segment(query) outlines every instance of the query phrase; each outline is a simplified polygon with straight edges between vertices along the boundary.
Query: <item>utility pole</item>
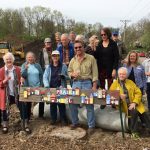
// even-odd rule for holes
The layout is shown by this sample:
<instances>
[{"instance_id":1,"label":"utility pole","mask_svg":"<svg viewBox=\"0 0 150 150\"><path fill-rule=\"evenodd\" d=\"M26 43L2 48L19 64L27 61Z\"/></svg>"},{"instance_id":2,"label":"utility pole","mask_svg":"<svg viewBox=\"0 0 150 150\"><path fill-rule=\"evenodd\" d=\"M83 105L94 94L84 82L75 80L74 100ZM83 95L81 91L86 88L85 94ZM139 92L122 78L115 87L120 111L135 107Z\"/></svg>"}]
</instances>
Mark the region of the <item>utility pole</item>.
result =
<instances>
[{"instance_id":1,"label":"utility pole","mask_svg":"<svg viewBox=\"0 0 150 150\"><path fill-rule=\"evenodd\" d=\"M126 31L127 23L131 21L132 20L121 20L119 21L123 22L124 26L124 34L123 41L125 44L126 38Z\"/></svg>"}]
</instances>

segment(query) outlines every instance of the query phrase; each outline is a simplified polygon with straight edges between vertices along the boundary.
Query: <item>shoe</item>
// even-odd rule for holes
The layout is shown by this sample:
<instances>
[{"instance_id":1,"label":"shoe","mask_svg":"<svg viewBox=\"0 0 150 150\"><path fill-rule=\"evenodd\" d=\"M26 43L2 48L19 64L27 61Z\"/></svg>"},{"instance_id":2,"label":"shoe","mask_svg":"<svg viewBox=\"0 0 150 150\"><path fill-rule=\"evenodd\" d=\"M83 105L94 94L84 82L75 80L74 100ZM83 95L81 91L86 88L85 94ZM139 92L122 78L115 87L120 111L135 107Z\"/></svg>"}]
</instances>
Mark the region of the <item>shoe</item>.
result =
<instances>
[{"instance_id":1,"label":"shoe","mask_svg":"<svg viewBox=\"0 0 150 150\"><path fill-rule=\"evenodd\" d=\"M30 131L29 127L25 127L25 131L27 134L31 134L31 129Z\"/></svg>"},{"instance_id":2,"label":"shoe","mask_svg":"<svg viewBox=\"0 0 150 150\"><path fill-rule=\"evenodd\" d=\"M107 105L100 105L100 109L104 109L106 106Z\"/></svg>"},{"instance_id":3,"label":"shoe","mask_svg":"<svg viewBox=\"0 0 150 150\"><path fill-rule=\"evenodd\" d=\"M95 132L95 128L88 128L88 129L87 133L89 137L91 135Z\"/></svg>"},{"instance_id":4,"label":"shoe","mask_svg":"<svg viewBox=\"0 0 150 150\"><path fill-rule=\"evenodd\" d=\"M56 121L52 120L50 122L51 125L55 125L56 123Z\"/></svg>"},{"instance_id":5,"label":"shoe","mask_svg":"<svg viewBox=\"0 0 150 150\"><path fill-rule=\"evenodd\" d=\"M62 122L61 120L61 125L63 126L67 126L68 124L68 122L63 120Z\"/></svg>"},{"instance_id":6,"label":"shoe","mask_svg":"<svg viewBox=\"0 0 150 150\"><path fill-rule=\"evenodd\" d=\"M131 132L131 137L132 139L136 139L140 138L139 134L137 132L133 132L132 134Z\"/></svg>"},{"instance_id":7,"label":"shoe","mask_svg":"<svg viewBox=\"0 0 150 150\"><path fill-rule=\"evenodd\" d=\"M3 135L4 134L8 133L8 127L3 127L2 130Z\"/></svg>"},{"instance_id":8,"label":"shoe","mask_svg":"<svg viewBox=\"0 0 150 150\"><path fill-rule=\"evenodd\" d=\"M81 126L78 124L74 124L76 125L73 124L71 125L70 126L71 130L75 130L77 128Z\"/></svg>"}]
</instances>

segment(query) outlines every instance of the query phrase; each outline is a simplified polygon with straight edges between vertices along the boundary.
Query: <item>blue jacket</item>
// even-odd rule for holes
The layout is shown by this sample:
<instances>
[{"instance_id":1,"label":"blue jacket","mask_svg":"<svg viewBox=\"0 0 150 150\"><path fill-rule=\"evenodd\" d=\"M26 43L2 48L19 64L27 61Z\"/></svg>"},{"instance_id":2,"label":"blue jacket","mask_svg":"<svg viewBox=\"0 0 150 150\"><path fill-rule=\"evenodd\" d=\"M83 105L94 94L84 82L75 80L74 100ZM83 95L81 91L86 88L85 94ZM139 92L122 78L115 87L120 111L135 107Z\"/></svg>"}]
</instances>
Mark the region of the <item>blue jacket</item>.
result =
<instances>
[{"instance_id":1,"label":"blue jacket","mask_svg":"<svg viewBox=\"0 0 150 150\"><path fill-rule=\"evenodd\" d=\"M69 43L69 60L71 60L74 56L74 45L71 43ZM61 43L57 48L57 49L60 53L60 61L62 64L63 60L63 47Z\"/></svg>"},{"instance_id":2,"label":"blue jacket","mask_svg":"<svg viewBox=\"0 0 150 150\"><path fill-rule=\"evenodd\" d=\"M139 65L133 68L134 72L135 81L137 86L140 88L144 88L145 91L146 89L146 81L145 70L143 66L141 65ZM127 66L126 64L122 65L127 68L128 72L128 77L130 75L132 68L131 66Z\"/></svg>"},{"instance_id":3,"label":"blue jacket","mask_svg":"<svg viewBox=\"0 0 150 150\"><path fill-rule=\"evenodd\" d=\"M28 63L26 61L23 65L22 63L21 70L21 75L25 80L24 85L25 87L29 86L27 78L28 78L28 72L26 68L25 69L25 65ZM36 68L37 68L39 72L40 86L42 86L43 76L43 72L41 67L40 64L36 63L34 64ZM34 77L33 76L33 78L34 78Z\"/></svg>"},{"instance_id":4,"label":"blue jacket","mask_svg":"<svg viewBox=\"0 0 150 150\"><path fill-rule=\"evenodd\" d=\"M44 87L49 88L50 87L51 77L51 65L49 65L45 70L43 77L43 81ZM68 67L64 64L62 64L61 75L62 75L66 78L62 79L61 80L61 86L66 87L67 87L67 83L66 80L69 79L67 68Z\"/></svg>"}]
</instances>

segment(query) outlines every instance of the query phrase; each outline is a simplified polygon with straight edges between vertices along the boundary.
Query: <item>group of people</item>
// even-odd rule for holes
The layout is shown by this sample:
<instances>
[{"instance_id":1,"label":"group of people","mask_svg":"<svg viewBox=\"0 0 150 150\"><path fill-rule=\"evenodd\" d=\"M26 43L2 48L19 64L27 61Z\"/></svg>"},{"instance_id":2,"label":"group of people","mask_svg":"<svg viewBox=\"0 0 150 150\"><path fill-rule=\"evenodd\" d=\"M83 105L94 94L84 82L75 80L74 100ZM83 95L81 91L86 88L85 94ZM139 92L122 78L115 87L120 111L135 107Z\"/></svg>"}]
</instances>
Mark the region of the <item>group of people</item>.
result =
<instances>
[{"instance_id":1,"label":"group of people","mask_svg":"<svg viewBox=\"0 0 150 150\"><path fill-rule=\"evenodd\" d=\"M111 33L110 28L104 28L100 30L101 41L98 40L98 36L94 35L89 38L89 44L87 45L84 41L84 35L77 35L72 31L69 35L65 33L61 35L58 31L55 35L57 46L56 50L52 50L52 42L50 38L45 38L44 43L44 48L37 52L39 57L36 61L35 53L29 52L26 55L26 62L22 64L21 69L17 66L14 65L14 57L12 53L6 53L3 58L5 65L0 70L0 113L2 120L2 129L3 133L7 133L8 129L9 109L10 105L16 103L20 111L21 120L25 116L25 130L27 133L31 133L29 126L29 122L31 114L31 104L29 101L24 107L24 111L22 111L22 104L19 100L19 86L34 87L44 87L48 88L67 87L68 80L70 81L72 88L89 89L96 91L98 87L105 89L105 81L107 78L108 84L108 88L111 90L120 90L120 95L122 102L123 111L129 116L129 125L131 133L135 136L137 132L137 127L138 115L142 121L142 125L149 129L150 127L150 123L142 103L142 96L147 90L148 104L148 108L150 111L150 91L148 91L150 87L150 65L149 60L143 63L143 65L138 63L138 55L136 52L132 51L128 54L126 64L121 64L122 57L126 52L118 38L118 32ZM60 119L62 125L67 125L68 121L66 115L66 108L65 104L55 103L51 103L50 106L51 124L55 125L57 121L57 107L59 107ZM88 133L89 135L94 132L95 125L94 104L89 104L85 105L87 112ZM70 112L72 121L71 128L72 130L80 126L79 123L78 114L79 104L69 104ZM39 102L39 117L43 118L44 114L44 102ZM101 105L100 109L105 109L106 105ZM113 80L117 78L117 81Z\"/></svg>"}]
</instances>

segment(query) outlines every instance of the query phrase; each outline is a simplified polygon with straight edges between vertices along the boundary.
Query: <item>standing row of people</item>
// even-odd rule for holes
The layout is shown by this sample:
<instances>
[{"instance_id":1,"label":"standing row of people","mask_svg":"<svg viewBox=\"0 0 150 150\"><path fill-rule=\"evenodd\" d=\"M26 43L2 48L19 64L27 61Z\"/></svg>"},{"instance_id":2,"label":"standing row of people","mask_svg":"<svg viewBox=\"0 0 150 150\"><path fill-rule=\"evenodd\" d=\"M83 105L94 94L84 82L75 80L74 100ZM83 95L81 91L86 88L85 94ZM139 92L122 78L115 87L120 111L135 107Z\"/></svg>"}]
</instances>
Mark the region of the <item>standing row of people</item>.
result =
<instances>
[{"instance_id":1,"label":"standing row of people","mask_svg":"<svg viewBox=\"0 0 150 150\"><path fill-rule=\"evenodd\" d=\"M85 46L82 40L77 40L71 42L67 34L61 34L61 41L58 45L56 50L52 52L51 46L52 42L50 38L46 38L44 42L45 44L43 49L39 53L39 63L36 63L35 59L35 55L31 52L27 53L26 57L26 61L18 72L18 78L16 78L15 74L12 74L12 68L14 68L13 64L14 60L13 56L10 52L4 56L4 60L11 60L5 63L5 67L1 68L0 72L3 76L0 75L1 90L3 90L4 95L2 100L5 107L1 107L0 109L3 115L3 121L7 121L4 117L8 114L5 113L7 104L9 107L9 103L4 103L6 99L6 94L16 97L15 94L4 93L5 89L12 89L12 85L16 82L13 77L17 80L17 86L14 88L19 87L21 77L24 86L37 87L43 86L56 88L61 86L66 87L66 80L70 78L72 82L72 88L88 89L92 89L95 91L97 88L97 83L98 79L100 82L99 86L103 89L105 88L105 79L107 79L109 88L112 83L114 78L116 78L118 68L119 64L119 53L117 43L111 39L111 31L107 28L103 28L100 32L102 39L100 43L95 35L91 37L89 47L85 49ZM136 62L138 58L133 59L134 57L132 53L129 56L128 63L124 65L127 69L125 78L131 79L133 86L139 87L142 91L146 90L145 81L146 83L145 72L143 66L138 66L137 62ZM50 104L51 124L55 124L57 120L57 106L59 107L60 117L62 124L67 124L66 111L64 104ZM95 126L94 105L90 104L91 105L86 105L89 131L88 129L89 134L93 131ZM26 125L25 127L27 132L30 132L28 122L30 118L31 112L31 103L27 103L25 106L25 111L22 112L22 106L18 99L15 101L20 110L20 114L25 116L26 121ZM74 129L78 126L78 105L74 104L70 104L70 109L72 120L72 124L71 128ZM44 103L39 103L39 117L43 117L44 113ZM8 131L8 126L4 123L3 129L4 133ZM128 95L129 90L128 87L120 87L127 91L124 95ZM137 100L140 102L142 98L139 96ZM11 61L11 68L7 67ZM131 109L135 109L136 105L140 104L135 102L137 104ZM8 98L8 102L12 101L11 98ZM133 94L136 94L132 97L136 97L137 92ZM129 96L129 103L132 101ZM6 72L10 71L9 76ZM124 96L122 99L128 98ZM104 108L105 106L100 107ZM135 82L135 86L133 82ZM145 110L142 111L145 112Z\"/></svg>"}]
</instances>

